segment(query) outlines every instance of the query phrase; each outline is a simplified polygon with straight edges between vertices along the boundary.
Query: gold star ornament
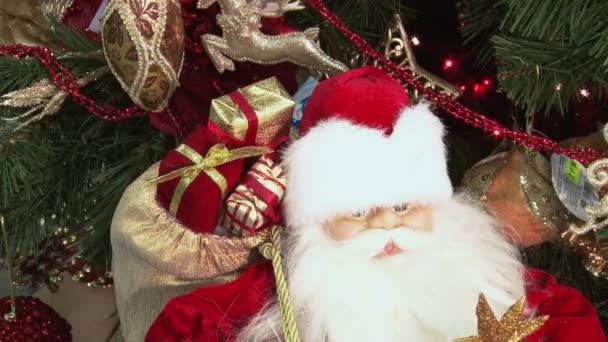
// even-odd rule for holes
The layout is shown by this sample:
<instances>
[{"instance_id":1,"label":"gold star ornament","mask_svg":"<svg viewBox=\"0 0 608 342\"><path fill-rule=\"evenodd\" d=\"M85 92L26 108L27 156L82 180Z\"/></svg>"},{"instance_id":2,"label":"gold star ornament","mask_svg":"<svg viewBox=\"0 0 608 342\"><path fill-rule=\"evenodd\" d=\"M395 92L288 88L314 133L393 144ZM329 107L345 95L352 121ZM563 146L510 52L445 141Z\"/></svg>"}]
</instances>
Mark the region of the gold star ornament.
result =
<instances>
[{"instance_id":1,"label":"gold star ornament","mask_svg":"<svg viewBox=\"0 0 608 342\"><path fill-rule=\"evenodd\" d=\"M455 339L454 342L519 342L540 329L549 317L545 315L530 320L524 321L520 320L524 310L526 297L524 297L511 307L500 320L497 320L484 295L480 294L476 312L478 320L478 336Z\"/></svg>"}]
</instances>

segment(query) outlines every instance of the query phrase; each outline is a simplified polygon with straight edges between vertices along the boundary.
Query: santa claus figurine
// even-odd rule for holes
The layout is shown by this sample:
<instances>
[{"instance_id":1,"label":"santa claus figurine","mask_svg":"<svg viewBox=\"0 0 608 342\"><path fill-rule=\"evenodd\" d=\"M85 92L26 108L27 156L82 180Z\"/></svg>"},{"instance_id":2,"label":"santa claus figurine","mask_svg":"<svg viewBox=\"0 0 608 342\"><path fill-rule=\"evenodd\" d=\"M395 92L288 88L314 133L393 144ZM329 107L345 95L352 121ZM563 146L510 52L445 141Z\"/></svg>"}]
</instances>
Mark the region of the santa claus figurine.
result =
<instances>
[{"instance_id":1,"label":"santa claus figurine","mask_svg":"<svg viewBox=\"0 0 608 342\"><path fill-rule=\"evenodd\" d=\"M283 163L287 171L288 183L284 206L285 223L283 253L290 298L300 339L304 342L349 342L448 341L477 334L476 306L480 292L484 295L496 315L500 318L508 308L525 295L528 300L526 316L549 315L549 321L527 341L605 341L597 316L591 304L575 290L558 285L553 278L542 272L524 268L518 251L504 236L491 217L462 195L454 195L447 171L444 126L425 103L412 106L402 86L379 69L367 67L350 71L320 83L309 100L301 124L300 137L285 150ZM202 288L170 302L148 332L147 341L227 341L250 342L283 341L283 326L276 298L272 268L267 262L249 267L237 281L222 286Z\"/></svg>"}]
</instances>

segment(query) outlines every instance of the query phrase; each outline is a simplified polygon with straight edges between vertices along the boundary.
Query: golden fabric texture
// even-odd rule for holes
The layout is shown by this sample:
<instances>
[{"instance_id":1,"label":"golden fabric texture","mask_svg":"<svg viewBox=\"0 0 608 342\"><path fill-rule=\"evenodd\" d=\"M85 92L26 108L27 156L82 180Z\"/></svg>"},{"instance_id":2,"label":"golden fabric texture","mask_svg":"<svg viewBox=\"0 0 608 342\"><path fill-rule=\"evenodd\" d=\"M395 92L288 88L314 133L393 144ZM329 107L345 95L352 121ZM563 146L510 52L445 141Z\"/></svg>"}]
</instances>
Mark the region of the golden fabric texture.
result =
<instances>
[{"instance_id":1,"label":"golden fabric texture","mask_svg":"<svg viewBox=\"0 0 608 342\"><path fill-rule=\"evenodd\" d=\"M113 255L112 269L116 294L116 303L125 341L143 341L145 335L150 326L167 302L174 297L187 293L198 287L224 283L231 281L237 278L241 270L260 258L256 250L267 238L266 233L242 238L230 238L217 235L195 233L176 221L172 215L156 203L155 198L156 185L148 181L158 174L158 164L155 164L128 187L122 197L114 215L111 231L111 239Z\"/></svg>"},{"instance_id":2,"label":"golden fabric texture","mask_svg":"<svg viewBox=\"0 0 608 342\"><path fill-rule=\"evenodd\" d=\"M250 235L251 233L240 226L244 226L251 229L259 230L268 227L268 220L264 215L269 205L253 191L247 183L247 178L251 177L271 193L275 196L277 208L272 208L279 211L279 206L285 192L286 184L286 174L283 168L268 157L263 156L254 164L249 172L245 181L237 186L233 192L226 200L226 209L222 221L222 225L237 235Z\"/></svg>"},{"instance_id":3,"label":"golden fabric texture","mask_svg":"<svg viewBox=\"0 0 608 342\"><path fill-rule=\"evenodd\" d=\"M289 127L295 103L287 92L276 78L272 77L240 89L242 94L256 113L258 124L255 141L255 145L266 145L270 144L280 137L288 134ZM216 126L224 133L239 141L244 141L249 128L247 117L232 100L230 96L226 95L212 100L210 116L210 122Z\"/></svg>"},{"instance_id":4,"label":"golden fabric texture","mask_svg":"<svg viewBox=\"0 0 608 342\"><path fill-rule=\"evenodd\" d=\"M198 177L201 172L204 172L208 177L214 181L221 190L222 198L226 198L227 186L227 182L224 176L214 167L240 159L245 158L262 155L271 152L267 147L246 147L230 150L223 144L218 144L212 147L204 158L196 151L184 144L180 144L175 150L189 159L195 164L181 168L155 178L150 180L156 184L180 177L182 177L174 192L170 205L170 212L176 216L182 198L189 185Z\"/></svg>"},{"instance_id":5,"label":"golden fabric texture","mask_svg":"<svg viewBox=\"0 0 608 342\"><path fill-rule=\"evenodd\" d=\"M60 20L62 19L66 11L71 5L74 0L22 0L16 1L8 0L0 1L0 45L8 45L21 44L33 46L43 46L53 48L59 48L59 43L52 35L47 17L51 16Z\"/></svg>"},{"instance_id":6,"label":"golden fabric texture","mask_svg":"<svg viewBox=\"0 0 608 342\"><path fill-rule=\"evenodd\" d=\"M574 219L561 202L554 191L552 183L549 163L543 156L538 153L517 147L505 152L488 157L474 166L465 174L462 185L466 189L485 202L488 209L495 215L505 228L507 234L524 246L537 244L547 240L556 238Z\"/></svg>"},{"instance_id":7,"label":"golden fabric texture","mask_svg":"<svg viewBox=\"0 0 608 342\"><path fill-rule=\"evenodd\" d=\"M178 85L178 79L183 62L184 54L184 40L185 34L181 14L181 6L178 0L111 0L102 17L102 40L105 54L113 73L134 102L143 108L153 111L159 111L166 107L170 98Z\"/></svg>"},{"instance_id":8,"label":"golden fabric texture","mask_svg":"<svg viewBox=\"0 0 608 342\"><path fill-rule=\"evenodd\" d=\"M526 321L520 321L524 311L526 298L524 297L512 306L509 309L499 321L493 312L484 295L480 294L476 311L478 322L478 336L457 339L453 342L520 342L540 329L550 316L542 316Z\"/></svg>"}]
</instances>

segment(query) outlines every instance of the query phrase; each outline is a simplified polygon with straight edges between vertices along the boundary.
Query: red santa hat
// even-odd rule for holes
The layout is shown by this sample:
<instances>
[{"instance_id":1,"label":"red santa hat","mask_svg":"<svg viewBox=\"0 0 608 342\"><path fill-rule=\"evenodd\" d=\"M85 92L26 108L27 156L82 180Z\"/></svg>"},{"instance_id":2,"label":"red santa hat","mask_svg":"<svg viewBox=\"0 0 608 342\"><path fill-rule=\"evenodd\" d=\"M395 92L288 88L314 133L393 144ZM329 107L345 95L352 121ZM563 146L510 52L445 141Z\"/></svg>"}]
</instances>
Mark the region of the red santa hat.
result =
<instances>
[{"instance_id":1,"label":"red santa hat","mask_svg":"<svg viewBox=\"0 0 608 342\"><path fill-rule=\"evenodd\" d=\"M288 226L297 226L321 223L337 215L348 214L378 206L391 206L414 201L429 202L451 197L452 187L447 173L446 150L443 142L444 128L441 122L430 110L428 104L421 104L411 107L406 91L399 83L384 72L374 67L365 67L346 72L322 82L316 88L310 98L303 114L300 136L285 152L283 161L288 177L287 191L283 202Z\"/></svg>"}]
</instances>

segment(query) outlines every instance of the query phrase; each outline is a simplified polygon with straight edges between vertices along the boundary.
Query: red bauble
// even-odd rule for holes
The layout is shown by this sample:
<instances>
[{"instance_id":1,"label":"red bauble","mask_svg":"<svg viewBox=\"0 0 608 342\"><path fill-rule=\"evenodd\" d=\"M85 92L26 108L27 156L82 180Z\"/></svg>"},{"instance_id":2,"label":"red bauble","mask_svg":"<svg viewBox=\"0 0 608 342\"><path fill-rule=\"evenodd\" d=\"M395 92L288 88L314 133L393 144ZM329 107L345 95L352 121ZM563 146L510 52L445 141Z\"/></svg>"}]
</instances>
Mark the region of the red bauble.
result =
<instances>
[{"instance_id":1,"label":"red bauble","mask_svg":"<svg viewBox=\"0 0 608 342\"><path fill-rule=\"evenodd\" d=\"M10 297L5 297L0 300L0 341L10 341L19 342L23 341L42 342L48 342L53 341L57 342L72 341L71 329L71 325L52 308L38 299L33 297L16 297L16 318L10 321L6 319L6 315L11 311L10 301Z\"/></svg>"}]
</instances>

